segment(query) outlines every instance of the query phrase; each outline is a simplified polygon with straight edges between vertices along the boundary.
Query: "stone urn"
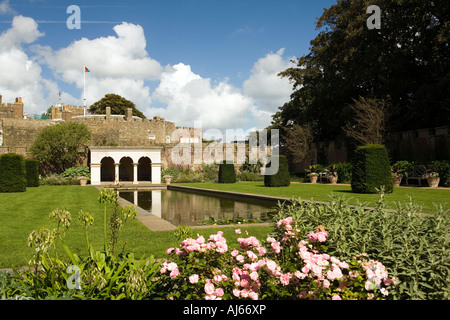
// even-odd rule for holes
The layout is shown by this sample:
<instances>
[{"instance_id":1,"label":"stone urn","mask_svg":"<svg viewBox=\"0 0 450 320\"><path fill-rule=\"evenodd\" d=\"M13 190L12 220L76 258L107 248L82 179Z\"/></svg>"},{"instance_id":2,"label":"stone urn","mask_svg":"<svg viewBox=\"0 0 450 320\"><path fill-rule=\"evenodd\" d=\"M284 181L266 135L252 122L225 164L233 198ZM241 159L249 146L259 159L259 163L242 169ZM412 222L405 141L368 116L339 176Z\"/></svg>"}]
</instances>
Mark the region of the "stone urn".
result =
<instances>
[{"instance_id":1,"label":"stone urn","mask_svg":"<svg viewBox=\"0 0 450 320\"><path fill-rule=\"evenodd\" d=\"M162 178L164 178L165 184L169 185L171 183L172 177L173 176L166 175Z\"/></svg>"},{"instance_id":2,"label":"stone urn","mask_svg":"<svg viewBox=\"0 0 450 320\"><path fill-rule=\"evenodd\" d=\"M338 176L336 175L330 175L329 174L328 179L331 185L332 184L337 184Z\"/></svg>"},{"instance_id":3,"label":"stone urn","mask_svg":"<svg viewBox=\"0 0 450 320\"><path fill-rule=\"evenodd\" d=\"M318 176L315 174L309 174L308 176L312 184L316 184L317 182Z\"/></svg>"},{"instance_id":4,"label":"stone urn","mask_svg":"<svg viewBox=\"0 0 450 320\"><path fill-rule=\"evenodd\" d=\"M81 176L82 177L78 177L79 181L80 181L80 185L82 186L86 186L87 185L87 181L88 181L87 177Z\"/></svg>"},{"instance_id":5,"label":"stone urn","mask_svg":"<svg viewBox=\"0 0 450 320\"><path fill-rule=\"evenodd\" d=\"M433 188L437 188L439 184L440 181L440 177L438 176L429 176L426 178L428 183L429 187Z\"/></svg>"},{"instance_id":6,"label":"stone urn","mask_svg":"<svg viewBox=\"0 0 450 320\"><path fill-rule=\"evenodd\" d=\"M403 176L402 174L394 173L392 173L392 177L393 185L396 187L400 186Z\"/></svg>"}]
</instances>

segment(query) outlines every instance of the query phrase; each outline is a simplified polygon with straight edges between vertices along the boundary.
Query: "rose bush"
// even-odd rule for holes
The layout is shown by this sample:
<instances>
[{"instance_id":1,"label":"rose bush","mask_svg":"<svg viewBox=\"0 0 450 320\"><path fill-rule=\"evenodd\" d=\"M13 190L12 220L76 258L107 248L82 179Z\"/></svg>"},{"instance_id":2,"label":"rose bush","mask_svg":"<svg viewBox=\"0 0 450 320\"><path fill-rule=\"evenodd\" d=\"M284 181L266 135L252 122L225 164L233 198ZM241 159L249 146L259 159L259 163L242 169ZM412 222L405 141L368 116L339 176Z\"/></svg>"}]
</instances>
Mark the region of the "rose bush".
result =
<instances>
[{"instance_id":1,"label":"rose bush","mask_svg":"<svg viewBox=\"0 0 450 320\"><path fill-rule=\"evenodd\" d=\"M161 293L162 299L285 299L384 299L389 298L389 287L398 283L395 279L390 277L383 264L378 261L370 260L364 253L347 262L326 254L328 232L321 226L307 235L307 239L302 239L300 230L294 228L294 222L292 216L278 221L274 237L269 237L263 241L247 234L237 239L238 247L230 249L221 231L210 236L207 241L203 236L183 240L179 247L167 249L168 258L163 262L156 291ZM242 234L239 228L235 233Z\"/></svg>"}]
</instances>

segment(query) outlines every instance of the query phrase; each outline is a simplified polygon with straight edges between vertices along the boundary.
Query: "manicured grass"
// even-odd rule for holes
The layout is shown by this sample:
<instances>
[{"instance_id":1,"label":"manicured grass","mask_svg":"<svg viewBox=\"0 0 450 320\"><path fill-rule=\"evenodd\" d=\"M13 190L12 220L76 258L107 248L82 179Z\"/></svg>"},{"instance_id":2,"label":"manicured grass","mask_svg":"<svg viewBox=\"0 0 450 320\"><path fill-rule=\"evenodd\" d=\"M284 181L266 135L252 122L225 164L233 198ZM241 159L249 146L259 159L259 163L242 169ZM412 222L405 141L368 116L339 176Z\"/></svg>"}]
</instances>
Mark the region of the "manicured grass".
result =
<instances>
[{"instance_id":1,"label":"manicured grass","mask_svg":"<svg viewBox=\"0 0 450 320\"><path fill-rule=\"evenodd\" d=\"M15 266L24 266L32 258L34 249L27 247L27 236L34 230L44 227L51 229L57 227L54 222L49 221L48 214L56 208L66 209L71 213L72 219L71 226L67 232L64 240L74 252L86 256L86 249L84 233L77 221L79 210L90 212L94 217L94 223L89 229L89 236L95 250L103 250L103 205L98 202L99 191L95 187L67 186L41 186L36 188L29 188L23 193L0 193L0 268ZM136 219L127 222L119 236L119 244L116 252L120 253L126 240L125 251L134 253L137 258L145 255L153 255L157 257L164 257L166 248L180 245L173 231L163 231L155 232L148 229ZM194 237L198 233L202 235L207 239L210 235L221 229L231 244L238 237L234 232L234 228L222 226L219 228L198 229L194 230ZM271 227L263 226L253 226L246 229L253 235L263 238L271 231Z\"/></svg>"},{"instance_id":2,"label":"manicured grass","mask_svg":"<svg viewBox=\"0 0 450 320\"><path fill-rule=\"evenodd\" d=\"M360 194L352 193L350 186L340 184L334 185L326 184L292 183L286 187L265 187L263 182L240 182L232 184L206 183L184 183L180 185L202 188L264 195L288 198L300 198L304 200L329 201L331 193L348 199L349 204L358 204L358 201L368 206L374 206L376 202L379 198L379 194ZM409 195L415 201L422 206L424 212L432 213L436 209L434 204L446 204L445 208L450 209L450 189L437 189L409 187L394 187L394 192L385 196L388 206L395 209L395 203L401 201L409 201Z\"/></svg>"}]
</instances>

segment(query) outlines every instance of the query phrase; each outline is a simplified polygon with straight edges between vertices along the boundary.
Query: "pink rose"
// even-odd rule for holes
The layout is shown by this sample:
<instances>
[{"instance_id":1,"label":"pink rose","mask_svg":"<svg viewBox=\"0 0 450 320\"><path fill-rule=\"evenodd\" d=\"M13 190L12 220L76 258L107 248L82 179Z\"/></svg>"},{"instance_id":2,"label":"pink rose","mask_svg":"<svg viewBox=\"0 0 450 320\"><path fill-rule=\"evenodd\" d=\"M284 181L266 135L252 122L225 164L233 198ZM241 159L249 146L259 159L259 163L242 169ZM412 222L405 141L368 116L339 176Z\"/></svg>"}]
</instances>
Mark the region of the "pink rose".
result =
<instances>
[{"instance_id":1,"label":"pink rose","mask_svg":"<svg viewBox=\"0 0 450 320\"><path fill-rule=\"evenodd\" d=\"M198 274L194 274L190 276L189 279L190 283L193 284L197 283L199 281L199 277Z\"/></svg>"},{"instance_id":2,"label":"pink rose","mask_svg":"<svg viewBox=\"0 0 450 320\"><path fill-rule=\"evenodd\" d=\"M241 230L240 229L236 229L235 232L237 234L241 234Z\"/></svg>"},{"instance_id":3,"label":"pink rose","mask_svg":"<svg viewBox=\"0 0 450 320\"><path fill-rule=\"evenodd\" d=\"M289 283L289 279L290 281L291 275L288 273L286 274L281 275L280 280L283 285L288 285Z\"/></svg>"},{"instance_id":4,"label":"pink rose","mask_svg":"<svg viewBox=\"0 0 450 320\"><path fill-rule=\"evenodd\" d=\"M222 297L224 294L224 292L222 288L218 288L216 289L214 294L219 297Z\"/></svg>"},{"instance_id":5,"label":"pink rose","mask_svg":"<svg viewBox=\"0 0 450 320\"><path fill-rule=\"evenodd\" d=\"M176 268L172 270L170 274L170 278L172 278L172 279L178 276L179 274L179 270L180 269Z\"/></svg>"},{"instance_id":6,"label":"pink rose","mask_svg":"<svg viewBox=\"0 0 450 320\"><path fill-rule=\"evenodd\" d=\"M338 295L334 295L332 298L332 300L342 300L340 296Z\"/></svg>"},{"instance_id":7,"label":"pink rose","mask_svg":"<svg viewBox=\"0 0 450 320\"><path fill-rule=\"evenodd\" d=\"M248 295L250 299L254 300L258 300L258 295L257 293L252 291L252 293L251 291Z\"/></svg>"},{"instance_id":8,"label":"pink rose","mask_svg":"<svg viewBox=\"0 0 450 320\"><path fill-rule=\"evenodd\" d=\"M170 248L166 250L166 254L170 254L174 249L175 248Z\"/></svg>"},{"instance_id":9,"label":"pink rose","mask_svg":"<svg viewBox=\"0 0 450 320\"><path fill-rule=\"evenodd\" d=\"M236 287L233 291L233 295L236 297L239 297L240 296L240 292L242 292L238 289Z\"/></svg>"},{"instance_id":10,"label":"pink rose","mask_svg":"<svg viewBox=\"0 0 450 320\"><path fill-rule=\"evenodd\" d=\"M215 292L215 288L213 283L209 282L207 282L204 287L205 292L206 294L211 295Z\"/></svg>"}]
</instances>

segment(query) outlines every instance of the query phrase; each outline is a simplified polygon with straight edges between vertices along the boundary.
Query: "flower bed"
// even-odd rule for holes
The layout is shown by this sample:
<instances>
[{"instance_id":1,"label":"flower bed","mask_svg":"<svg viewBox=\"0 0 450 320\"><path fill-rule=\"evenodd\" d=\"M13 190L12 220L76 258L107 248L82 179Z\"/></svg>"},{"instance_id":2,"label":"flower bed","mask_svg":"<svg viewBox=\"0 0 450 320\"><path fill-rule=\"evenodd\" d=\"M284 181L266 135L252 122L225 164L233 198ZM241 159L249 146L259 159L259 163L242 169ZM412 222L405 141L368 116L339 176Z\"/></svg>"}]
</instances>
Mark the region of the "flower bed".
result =
<instances>
[{"instance_id":1,"label":"flower bed","mask_svg":"<svg viewBox=\"0 0 450 320\"><path fill-rule=\"evenodd\" d=\"M396 284L396 279L390 277L383 264L378 261L370 260L364 253L347 262L326 254L326 242L328 234L322 226L307 235L307 239L300 239L300 230L294 229L292 216L279 221L276 225L282 235L281 239L270 237L262 241L253 236L249 236L238 238L239 247L231 251L221 230L206 239L202 236L183 240L179 247L167 249L168 257L161 266L161 277L156 290L164 293L163 299L249 299L253 300L266 299L330 299L334 300L349 299L385 299L389 297L389 287ZM241 230L237 228L236 233L240 234Z\"/></svg>"}]
</instances>

